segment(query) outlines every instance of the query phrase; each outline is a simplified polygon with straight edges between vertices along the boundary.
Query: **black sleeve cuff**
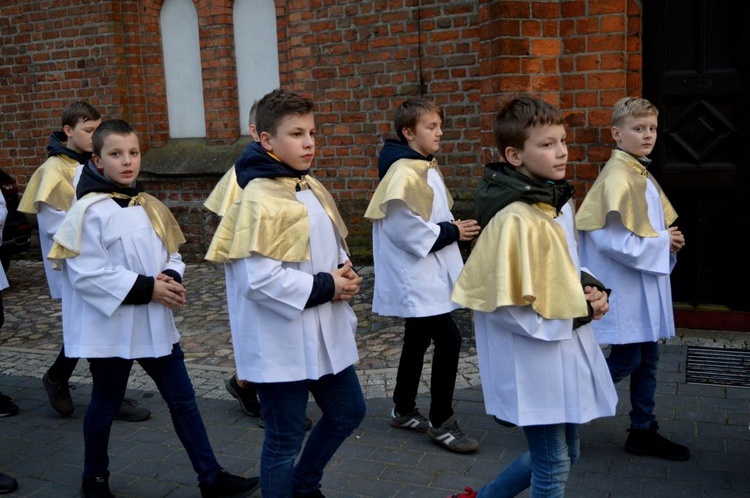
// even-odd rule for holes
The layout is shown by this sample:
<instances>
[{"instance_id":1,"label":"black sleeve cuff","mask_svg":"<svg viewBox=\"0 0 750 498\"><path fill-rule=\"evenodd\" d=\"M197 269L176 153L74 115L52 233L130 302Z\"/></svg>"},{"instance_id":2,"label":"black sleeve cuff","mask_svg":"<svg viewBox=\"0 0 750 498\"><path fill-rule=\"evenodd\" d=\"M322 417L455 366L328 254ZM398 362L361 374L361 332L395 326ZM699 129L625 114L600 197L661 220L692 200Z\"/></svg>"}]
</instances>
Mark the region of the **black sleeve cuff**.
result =
<instances>
[{"instance_id":1,"label":"black sleeve cuff","mask_svg":"<svg viewBox=\"0 0 750 498\"><path fill-rule=\"evenodd\" d=\"M123 301L123 304L137 305L138 304L147 304L152 300L155 278L139 274L133 286Z\"/></svg>"},{"instance_id":2,"label":"black sleeve cuff","mask_svg":"<svg viewBox=\"0 0 750 498\"><path fill-rule=\"evenodd\" d=\"M590 286L597 288L600 292L605 292L607 296L611 295L611 289L605 288L603 284L590 274L582 271L581 274L581 283L583 287ZM584 317L579 317L574 319L573 326L574 330L586 324L590 323L593 319L593 309L590 303L587 302L588 315Z\"/></svg>"},{"instance_id":3,"label":"black sleeve cuff","mask_svg":"<svg viewBox=\"0 0 750 498\"><path fill-rule=\"evenodd\" d=\"M460 236L460 232L458 226L450 222L441 222L437 224L440 228L440 232L437 239L430 250L430 252L435 252L459 240Z\"/></svg>"},{"instance_id":4,"label":"black sleeve cuff","mask_svg":"<svg viewBox=\"0 0 750 498\"><path fill-rule=\"evenodd\" d=\"M335 284L332 274L325 272L321 272L313 275L313 286L309 297L305 305L305 309L311 308L330 301L333 299L335 292Z\"/></svg>"},{"instance_id":5,"label":"black sleeve cuff","mask_svg":"<svg viewBox=\"0 0 750 498\"><path fill-rule=\"evenodd\" d=\"M161 272L164 274L171 277L177 282L181 284L182 282L182 275L181 275L176 271L172 269L168 269Z\"/></svg>"}]
</instances>

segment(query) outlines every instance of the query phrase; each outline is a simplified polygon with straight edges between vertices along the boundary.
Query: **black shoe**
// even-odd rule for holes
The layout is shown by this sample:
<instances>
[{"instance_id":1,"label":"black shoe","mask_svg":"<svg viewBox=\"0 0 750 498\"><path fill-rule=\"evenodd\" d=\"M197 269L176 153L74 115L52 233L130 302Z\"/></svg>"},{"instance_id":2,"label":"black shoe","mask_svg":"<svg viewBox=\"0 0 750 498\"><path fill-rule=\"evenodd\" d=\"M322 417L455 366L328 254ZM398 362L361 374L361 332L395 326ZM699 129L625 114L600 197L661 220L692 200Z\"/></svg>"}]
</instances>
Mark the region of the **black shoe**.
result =
<instances>
[{"instance_id":1,"label":"black shoe","mask_svg":"<svg viewBox=\"0 0 750 498\"><path fill-rule=\"evenodd\" d=\"M249 494L257 490L260 486L260 481L258 477L245 478L231 474L224 469L221 469L212 483L199 483L202 498L216 498L233 496L241 493L245 493Z\"/></svg>"},{"instance_id":2,"label":"black shoe","mask_svg":"<svg viewBox=\"0 0 750 498\"><path fill-rule=\"evenodd\" d=\"M19 411L19 407L12 402L10 397L1 393L0 394L0 417L7 417L17 415Z\"/></svg>"},{"instance_id":3,"label":"black shoe","mask_svg":"<svg viewBox=\"0 0 750 498\"><path fill-rule=\"evenodd\" d=\"M494 421L498 424L502 426L511 428L516 427L516 424L501 419L495 416L493 416Z\"/></svg>"},{"instance_id":4,"label":"black shoe","mask_svg":"<svg viewBox=\"0 0 750 498\"><path fill-rule=\"evenodd\" d=\"M673 442L658 434L658 423L654 422L650 429L636 429L632 428L628 429L629 433L625 446L625 450L629 453L640 456L649 455L672 461L687 461L690 457L690 451L687 447Z\"/></svg>"},{"instance_id":5,"label":"black shoe","mask_svg":"<svg viewBox=\"0 0 750 498\"><path fill-rule=\"evenodd\" d=\"M74 405L70 393L69 387L67 382L58 383L51 380L47 372L43 376L42 380L49 399L50 404L57 412L66 417L68 417L72 415L74 411Z\"/></svg>"},{"instance_id":6,"label":"black shoe","mask_svg":"<svg viewBox=\"0 0 750 498\"><path fill-rule=\"evenodd\" d=\"M305 431L310 431L313 425L312 421L309 417L307 419L306 417ZM265 423L263 418L261 414L258 422L258 426L261 428L265 428Z\"/></svg>"},{"instance_id":7,"label":"black shoe","mask_svg":"<svg viewBox=\"0 0 750 498\"><path fill-rule=\"evenodd\" d=\"M18 488L18 484L15 478L0 472L0 494L5 494L10 493L14 491Z\"/></svg>"},{"instance_id":8,"label":"black shoe","mask_svg":"<svg viewBox=\"0 0 750 498\"><path fill-rule=\"evenodd\" d=\"M108 477L93 477L83 479L82 484L82 494L84 498L115 498L108 485Z\"/></svg>"},{"instance_id":9,"label":"black shoe","mask_svg":"<svg viewBox=\"0 0 750 498\"><path fill-rule=\"evenodd\" d=\"M136 400L129 398L124 398L119 410L116 414L114 419L123 421L134 422L146 420L151 416L150 410L138 407L138 403Z\"/></svg>"},{"instance_id":10,"label":"black shoe","mask_svg":"<svg viewBox=\"0 0 750 498\"><path fill-rule=\"evenodd\" d=\"M260 417L260 404L257 398L257 392L254 386L251 388L244 388L240 387L234 375L233 375L224 383L227 390L232 396L238 400L243 411L248 415L254 417Z\"/></svg>"},{"instance_id":11,"label":"black shoe","mask_svg":"<svg viewBox=\"0 0 750 498\"><path fill-rule=\"evenodd\" d=\"M325 497L319 490L315 491L316 492L306 494L294 493L293 494L293 498L325 498Z\"/></svg>"}]
</instances>

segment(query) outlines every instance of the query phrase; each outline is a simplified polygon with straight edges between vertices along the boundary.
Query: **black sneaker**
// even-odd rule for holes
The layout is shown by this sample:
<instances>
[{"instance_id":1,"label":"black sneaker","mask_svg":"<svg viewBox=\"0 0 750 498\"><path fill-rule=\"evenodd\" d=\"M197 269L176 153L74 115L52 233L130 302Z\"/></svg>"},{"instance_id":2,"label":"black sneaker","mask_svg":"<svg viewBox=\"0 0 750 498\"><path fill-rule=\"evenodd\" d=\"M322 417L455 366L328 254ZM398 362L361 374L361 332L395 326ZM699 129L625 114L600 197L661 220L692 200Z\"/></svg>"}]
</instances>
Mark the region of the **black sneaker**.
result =
<instances>
[{"instance_id":1,"label":"black sneaker","mask_svg":"<svg viewBox=\"0 0 750 498\"><path fill-rule=\"evenodd\" d=\"M316 492L304 494L297 493L293 493L293 498L325 498L325 496L318 490L314 491Z\"/></svg>"},{"instance_id":2,"label":"black sneaker","mask_svg":"<svg viewBox=\"0 0 750 498\"><path fill-rule=\"evenodd\" d=\"M51 380L47 371L42 378L44 387L48 396L50 404L57 412L66 417L68 417L72 415L74 411L74 405L70 393L69 387L67 382L58 383Z\"/></svg>"},{"instance_id":3,"label":"black sneaker","mask_svg":"<svg viewBox=\"0 0 750 498\"><path fill-rule=\"evenodd\" d=\"M0 417L6 417L13 416L18 414L19 410L18 406L12 402L10 397L1 393L0 394Z\"/></svg>"},{"instance_id":4,"label":"black sneaker","mask_svg":"<svg viewBox=\"0 0 750 498\"><path fill-rule=\"evenodd\" d=\"M239 401L242 410L248 415L254 417L260 417L260 404L257 398L257 392L254 386L251 388L241 388L233 374L225 383L225 387L230 394Z\"/></svg>"},{"instance_id":5,"label":"black sneaker","mask_svg":"<svg viewBox=\"0 0 750 498\"><path fill-rule=\"evenodd\" d=\"M115 498L108 485L108 477L93 477L83 479L82 484L82 494L84 498Z\"/></svg>"},{"instance_id":6,"label":"black sneaker","mask_svg":"<svg viewBox=\"0 0 750 498\"><path fill-rule=\"evenodd\" d=\"M451 418L438 427L430 426L428 430L428 436L435 442L452 451L460 453L466 453L475 451L479 445L477 440L469 437L459 428L456 420Z\"/></svg>"},{"instance_id":7,"label":"black sneaker","mask_svg":"<svg viewBox=\"0 0 750 498\"><path fill-rule=\"evenodd\" d=\"M400 415L395 412L395 407L392 411L391 416L391 426L396 428L409 429L422 433L426 433L429 427L429 421L419 413L418 409L416 407L409 413L404 415Z\"/></svg>"},{"instance_id":8,"label":"black sneaker","mask_svg":"<svg viewBox=\"0 0 750 498\"><path fill-rule=\"evenodd\" d=\"M260 488L260 481L258 477L245 478L231 474L224 469L221 469L212 483L199 483L202 498L216 498L233 496L242 493L250 494Z\"/></svg>"},{"instance_id":9,"label":"black sneaker","mask_svg":"<svg viewBox=\"0 0 750 498\"><path fill-rule=\"evenodd\" d=\"M10 493L14 491L18 488L18 484L15 478L0 472L0 494L5 494Z\"/></svg>"},{"instance_id":10,"label":"black sneaker","mask_svg":"<svg viewBox=\"0 0 750 498\"><path fill-rule=\"evenodd\" d=\"M144 408L138 407L138 403L136 400L129 398L124 398L119 410L115 415L115 419L123 421L134 422L147 420L151 415L150 410Z\"/></svg>"},{"instance_id":11,"label":"black sneaker","mask_svg":"<svg viewBox=\"0 0 750 498\"><path fill-rule=\"evenodd\" d=\"M685 446L675 443L657 433L659 423L653 422L652 426L648 429L636 429L632 428L628 429L629 433L625 446L625 450L629 453L636 455L643 456L647 455L654 456L671 461L685 461L690 459L690 450Z\"/></svg>"}]
</instances>

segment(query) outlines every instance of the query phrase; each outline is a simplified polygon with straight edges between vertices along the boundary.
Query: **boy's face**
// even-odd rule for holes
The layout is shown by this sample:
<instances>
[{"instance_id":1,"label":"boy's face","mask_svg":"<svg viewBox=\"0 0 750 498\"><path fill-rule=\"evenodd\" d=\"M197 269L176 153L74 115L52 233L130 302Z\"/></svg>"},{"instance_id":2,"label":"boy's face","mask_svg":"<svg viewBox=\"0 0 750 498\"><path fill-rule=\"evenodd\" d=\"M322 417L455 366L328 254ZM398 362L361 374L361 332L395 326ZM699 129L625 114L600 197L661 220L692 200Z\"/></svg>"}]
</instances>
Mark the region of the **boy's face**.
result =
<instances>
[{"instance_id":1,"label":"boy's face","mask_svg":"<svg viewBox=\"0 0 750 498\"><path fill-rule=\"evenodd\" d=\"M521 173L531 178L542 181L551 180L561 180L565 179L568 154L565 129L563 125L545 125L528 128L528 136L524 143L523 149L519 150L512 147L507 147L505 153L507 160Z\"/></svg>"},{"instance_id":2,"label":"boy's face","mask_svg":"<svg viewBox=\"0 0 750 498\"><path fill-rule=\"evenodd\" d=\"M63 130L67 137L66 147L78 153L92 153L92 134L101 123L101 119L93 121L77 121L74 127L67 125L63 126Z\"/></svg>"},{"instance_id":3,"label":"boy's face","mask_svg":"<svg viewBox=\"0 0 750 498\"><path fill-rule=\"evenodd\" d=\"M106 137L103 144L101 152L101 156L94 155L93 159L96 166L103 171L104 176L120 187L131 187L137 178L140 170L141 161L141 157L138 138L136 134L130 133L126 135L116 134L111 134Z\"/></svg>"},{"instance_id":4,"label":"boy's face","mask_svg":"<svg viewBox=\"0 0 750 498\"><path fill-rule=\"evenodd\" d=\"M625 151L635 156L640 157L646 156L652 152L657 138L657 127L658 121L657 116L652 114L644 116L628 116L621 120L620 125L612 127L612 135L618 146Z\"/></svg>"},{"instance_id":5,"label":"boy's face","mask_svg":"<svg viewBox=\"0 0 750 498\"><path fill-rule=\"evenodd\" d=\"M260 133L260 142L264 149L278 158L284 163L295 170L302 171L309 169L313 160L315 149L315 126L313 113L302 115L295 115L291 114L283 117L274 135L264 131Z\"/></svg>"},{"instance_id":6,"label":"boy's face","mask_svg":"<svg viewBox=\"0 0 750 498\"><path fill-rule=\"evenodd\" d=\"M443 135L441 128L442 120L437 112L432 111L423 113L419 118L414 129L404 128L403 133L407 140L410 148L425 156L438 153L440 145L440 139Z\"/></svg>"}]
</instances>

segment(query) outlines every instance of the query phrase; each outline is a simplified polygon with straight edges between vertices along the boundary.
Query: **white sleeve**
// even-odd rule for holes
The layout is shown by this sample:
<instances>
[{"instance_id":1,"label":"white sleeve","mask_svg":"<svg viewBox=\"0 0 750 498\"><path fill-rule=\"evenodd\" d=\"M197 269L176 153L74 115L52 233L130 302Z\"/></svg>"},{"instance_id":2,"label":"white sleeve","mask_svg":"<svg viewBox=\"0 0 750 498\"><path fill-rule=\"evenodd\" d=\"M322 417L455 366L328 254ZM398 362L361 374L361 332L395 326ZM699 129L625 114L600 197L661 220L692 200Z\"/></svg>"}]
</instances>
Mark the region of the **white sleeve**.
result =
<instances>
[{"instance_id":1,"label":"white sleeve","mask_svg":"<svg viewBox=\"0 0 750 498\"><path fill-rule=\"evenodd\" d=\"M546 319L540 315L530 306L507 306L506 309L510 318L507 329L515 334L524 336L543 341L553 341L568 340L572 338L573 332L573 323L572 319Z\"/></svg>"},{"instance_id":2,"label":"white sleeve","mask_svg":"<svg viewBox=\"0 0 750 498\"><path fill-rule=\"evenodd\" d=\"M672 265L669 256L670 252L670 236L667 230L658 231L658 237L641 237L625 228L621 221L619 213L613 212L607 216L606 225L601 229L588 232L588 236L592 239L600 253L624 266L643 272L664 275L669 275Z\"/></svg>"},{"instance_id":3,"label":"white sleeve","mask_svg":"<svg viewBox=\"0 0 750 498\"><path fill-rule=\"evenodd\" d=\"M382 222L382 229L395 246L404 251L415 255L420 258L426 257L436 241L440 233L440 228L436 223L427 222L420 216L411 211L403 201L393 200L388 203L387 214Z\"/></svg>"},{"instance_id":4,"label":"white sleeve","mask_svg":"<svg viewBox=\"0 0 750 498\"><path fill-rule=\"evenodd\" d=\"M86 303L109 317L122 303L136 281L138 274L111 261L108 252L102 243L102 224L98 218L87 213L84 221L84 225L81 235L81 251L79 255L65 260L64 264L66 273L72 288Z\"/></svg>"},{"instance_id":5,"label":"white sleeve","mask_svg":"<svg viewBox=\"0 0 750 498\"><path fill-rule=\"evenodd\" d=\"M39 233L40 237L44 237L50 248L52 244L54 235L60 227L66 215L65 211L58 210L45 202L38 202L38 212L37 217Z\"/></svg>"},{"instance_id":6,"label":"white sleeve","mask_svg":"<svg viewBox=\"0 0 750 498\"><path fill-rule=\"evenodd\" d=\"M245 298L269 309L289 320L296 320L303 311L312 291L313 283L313 275L293 268L287 267L280 261L256 254L236 262L241 272L237 279L237 283L240 287L242 294Z\"/></svg>"},{"instance_id":7,"label":"white sleeve","mask_svg":"<svg viewBox=\"0 0 750 498\"><path fill-rule=\"evenodd\" d=\"M185 277L184 276L185 265L179 252L169 254L169 259L162 271L167 270L172 270L178 273L181 277Z\"/></svg>"},{"instance_id":8,"label":"white sleeve","mask_svg":"<svg viewBox=\"0 0 750 498\"><path fill-rule=\"evenodd\" d=\"M2 243L2 231L4 227L8 212L6 202L3 195L0 190L0 246Z\"/></svg>"}]
</instances>

